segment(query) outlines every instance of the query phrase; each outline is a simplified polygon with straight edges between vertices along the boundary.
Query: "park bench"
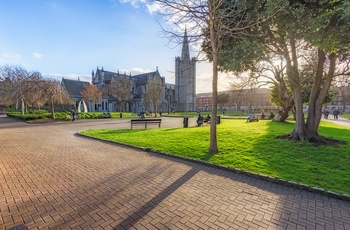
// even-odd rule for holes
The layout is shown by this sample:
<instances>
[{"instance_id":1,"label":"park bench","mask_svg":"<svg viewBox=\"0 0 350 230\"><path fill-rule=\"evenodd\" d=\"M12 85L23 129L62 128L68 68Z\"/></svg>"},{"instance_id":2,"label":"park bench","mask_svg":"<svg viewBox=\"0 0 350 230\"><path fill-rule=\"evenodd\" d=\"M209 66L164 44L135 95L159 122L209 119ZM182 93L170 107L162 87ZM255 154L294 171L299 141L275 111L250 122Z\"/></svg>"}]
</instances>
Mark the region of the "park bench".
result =
<instances>
[{"instance_id":1,"label":"park bench","mask_svg":"<svg viewBox=\"0 0 350 230\"><path fill-rule=\"evenodd\" d=\"M203 124L208 124L206 125L210 124L210 120L212 119L208 118L203 118Z\"/></svg>"},{"instance_id":2,"label":"park bench","mask_svg":"<svg viewBox=\"0 0 350 230\"><path fill-rule=\"evenodd\" d=\"M203 120L198 122L198 126L203 126L204 124L208 124L206 125L210 124L210 118L205 118L207 117L203 118Z\"/></svg>"},{"instance_id":3,"label":"park bench","mask_svg":"<svg viewBox=\"0 0 350 230\"><path fill-rule=\"evenodd\" d=\"M131 130L136 124L136 126L139 125L144 125L146 130L148 124L153 125L158 125L159 129L161 125L161 119L132 119L131 122Z\"/></svg>"}]
</instances>

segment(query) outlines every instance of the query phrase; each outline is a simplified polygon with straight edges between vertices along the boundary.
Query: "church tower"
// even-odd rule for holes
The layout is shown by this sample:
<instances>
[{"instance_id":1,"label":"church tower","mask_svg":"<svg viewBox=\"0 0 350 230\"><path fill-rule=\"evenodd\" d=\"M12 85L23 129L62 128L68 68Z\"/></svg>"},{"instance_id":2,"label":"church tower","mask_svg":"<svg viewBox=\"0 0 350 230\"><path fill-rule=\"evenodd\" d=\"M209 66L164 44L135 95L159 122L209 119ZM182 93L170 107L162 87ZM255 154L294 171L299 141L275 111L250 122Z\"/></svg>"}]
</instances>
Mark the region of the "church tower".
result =
<instances>
[{"instance_id":1,"label":"church tower","mask_svg":"<svg viewBox=\"0 0 350 230\"><path fill-rule=\"evenodd\" d=\"M185 30L183 41L181 58L176 56L175 61L175 96L177 104L177 111L195 111L196 109L196 60L195 58L190 59L189 45L187 33L187 30Z\"/></svg>"}]
</instances>

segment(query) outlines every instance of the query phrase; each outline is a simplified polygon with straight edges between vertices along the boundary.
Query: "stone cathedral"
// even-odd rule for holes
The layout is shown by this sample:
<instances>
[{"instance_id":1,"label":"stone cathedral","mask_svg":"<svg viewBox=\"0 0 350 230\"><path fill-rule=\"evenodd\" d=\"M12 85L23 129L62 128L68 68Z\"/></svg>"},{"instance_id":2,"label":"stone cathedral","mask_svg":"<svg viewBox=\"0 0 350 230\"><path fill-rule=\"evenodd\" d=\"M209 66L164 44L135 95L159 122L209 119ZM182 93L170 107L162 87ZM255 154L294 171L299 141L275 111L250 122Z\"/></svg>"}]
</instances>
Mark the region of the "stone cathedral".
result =
<instances>
[{"instance_id":1,"label":"stone cathedral","mask_svg":"<svg viewBox=\"0 0 350 230\"><path fill-rule=\"evenodd\" d=\"M97 67L96 71L92 70L91 82L92 83L66 79L62 79L61 85L68 93L75 102L75 107L80 111L94 111L105 112L126 111L133 112L152 111L154 107L150 105L145 98L145 94L147 89L147 85L150 79L155 79L162 84L161 100L158 109L163 112L196 111L196 58L190 58L188 35L187 37L187 31L184 32L181 57L175 57L175 84L167 83L165 82L165 78L161 76L157 67L156 71L132 76L131 74L107 71ZM132 99L124 104L125 108L121 108L121 104L118 99L108 94L109 86L116 78L127 78L133 81L133 87L129 90L132 94ZM85 102L87 106L84 110L80 107L84 103L81 93L84 89L84 84L91 84L95 85L104 93L100 103Z\"/></svg>"},{"instance_id":2,"label":"stone cathedral","mask_svg":"<svg viewBox=\"0 0 350 230\"><path fill-rule=\"evenodd\" d=\"M177 111L195 111L196 109L196 67L196 58L190 58L189 45L187 31L185 31L183 42L182 51L181 57L175 57L175 96L177 103Z\"/></svg>"}]
</instances>

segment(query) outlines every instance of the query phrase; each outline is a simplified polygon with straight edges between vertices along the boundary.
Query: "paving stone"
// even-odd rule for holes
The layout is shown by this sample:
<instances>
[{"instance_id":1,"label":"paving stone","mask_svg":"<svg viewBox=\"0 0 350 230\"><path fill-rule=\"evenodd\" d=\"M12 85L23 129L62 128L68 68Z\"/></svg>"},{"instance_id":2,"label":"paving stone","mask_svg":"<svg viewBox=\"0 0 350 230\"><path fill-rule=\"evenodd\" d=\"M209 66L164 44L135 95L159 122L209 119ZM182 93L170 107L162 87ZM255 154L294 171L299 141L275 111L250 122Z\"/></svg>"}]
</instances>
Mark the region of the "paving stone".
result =
<instances>
[{"instance_id":1,"label":"paving stone","mask_svg":"<svg viewBox=\"0 0 350 230\"><path fill-rule=\"evenodd\" d=\"M350 202L331 197L281 185L271 182L248 176L239 171L236 172L193 162L82 137L75 135L79 131L87 129L104 128L131 128L127 119L66 122L50 124L28 124L8 118L0 118L0 229L127 229L283 229L350 229ZM165 117L163 127L181 127L183 121Z\"/></svg>"}]
</instances>

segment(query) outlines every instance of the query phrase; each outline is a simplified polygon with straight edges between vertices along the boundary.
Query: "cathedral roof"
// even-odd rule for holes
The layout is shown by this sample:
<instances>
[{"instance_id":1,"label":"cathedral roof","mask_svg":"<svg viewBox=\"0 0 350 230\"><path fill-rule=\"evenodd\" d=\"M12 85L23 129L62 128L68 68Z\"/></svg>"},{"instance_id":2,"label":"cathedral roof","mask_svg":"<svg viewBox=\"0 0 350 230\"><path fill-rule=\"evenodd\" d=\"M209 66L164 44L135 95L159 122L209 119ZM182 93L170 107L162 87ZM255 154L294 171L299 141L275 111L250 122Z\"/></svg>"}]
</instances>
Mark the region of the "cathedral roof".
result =
<instances>
[{"instance_id":1,"label":"cathedral roof","mask_svg":"<svg viewBox=\"0 0 350 230\"><path fill-rule=\"evenodd\" d=\"M102 77L102 73L103 73L104 81L107 82L111 82L113 78L120 77L130 77L124 73L125 74L120 74L118 70L118 73L114 72L108 71L103 70L103 69L104 68L100 69L97 68L95 76L96 76L94 80L94 83L97 84L98 82L98 77Z\"/></svg>"},{"instance_id":2,"label":"cathedral roof","mask_svg":"<svg viewBox=\"0 0 350 230\"><path fill-rule=\"evenodd\" d=\"M158 71L158 70L153 72L141 74L133 76L132 78L136 80L136 83L140 85L144 85L147 84L149 78L154 77L160 77L160 75Z\"/></svg>"},{"instance_id":3,"label":"cathedral roof","mask_svg":"<svg viewBox=\"0 0 350 230\"><path fill-rule=\"evenodd\" d=\"M85 89L84 85L87 84L91 84L88 82L80 81L76 80L66 79L62 78L61 84L64 89L66 90L69 95L74 96L81 96L81 92Z\"/></svg>"}]
</instances>

